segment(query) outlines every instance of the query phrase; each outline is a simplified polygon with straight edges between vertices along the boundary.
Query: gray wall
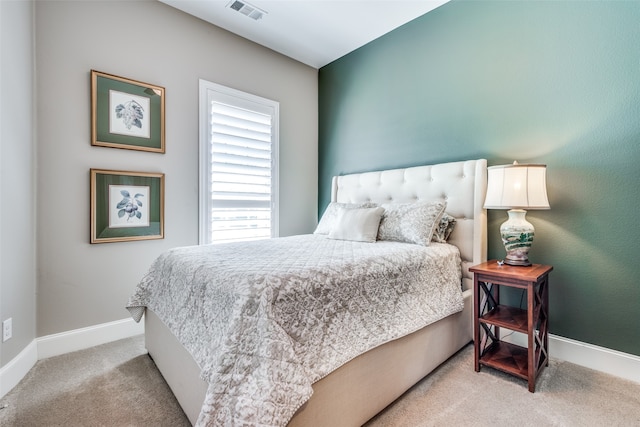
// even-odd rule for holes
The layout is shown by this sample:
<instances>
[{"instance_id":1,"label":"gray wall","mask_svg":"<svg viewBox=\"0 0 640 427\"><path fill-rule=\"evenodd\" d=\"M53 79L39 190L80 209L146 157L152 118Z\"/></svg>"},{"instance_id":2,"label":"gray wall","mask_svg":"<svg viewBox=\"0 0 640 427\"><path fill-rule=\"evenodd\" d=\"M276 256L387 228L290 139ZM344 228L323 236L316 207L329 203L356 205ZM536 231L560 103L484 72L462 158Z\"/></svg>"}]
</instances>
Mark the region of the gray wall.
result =
<instances>
[{"instance_id":1,"label":"gray wall","mask_svg":"<svg viewBox=\"0 0 640 427\"><path fill-rule=\"evenodd\" d=\"M124 306L134 287L157 255L169 247L198 244L198 79L205 79L280 102L280 234L288 235L312 231L317 219L317 71L156 1L121 2L117 1L41 1L36 3L36 35L38 131L38 245L37 337L127 318ZM90 73L92 69L162 86L166 88L166 155L90 146ZM159 172L165 173L165 240L89 245L89 172L90 168Z\"/></svg>"},{"instance_id":2,"label":"gray wall","mask_svg":"<svg viewBox=\"0 0 640 427\"><path fill-rule=\"evenodd\" d=\"M330 199L330 177L335 174L483 157L492 165L519 162L547 163L550 211L531 211L527 216L537 229L530 258L535 262L554 265L550 289L550 332L566 337L640 356L640 298L638 248L640 232L635 216L640 207L638 188L640 181L640 2L452 1L319 70L320 125L319 146L320 212ZM506 219L505 211L489 211L489 257L504 257L498 229Z\"/></svg>"},{"instance_id":3,"label":"gray wall","mask_svg":"<svg viewBox=\"0 0 640 427\"><path fill-rule=\"evenodd\" d=\"M34 165L35 152L33 70L33 4L29 2L18 2L0 1L0 240L0 320L13 319L13 339L0 344L0 366L4 366L29 344L35 337L36 319L35 188Z\"/></svg>"}]
</instances>

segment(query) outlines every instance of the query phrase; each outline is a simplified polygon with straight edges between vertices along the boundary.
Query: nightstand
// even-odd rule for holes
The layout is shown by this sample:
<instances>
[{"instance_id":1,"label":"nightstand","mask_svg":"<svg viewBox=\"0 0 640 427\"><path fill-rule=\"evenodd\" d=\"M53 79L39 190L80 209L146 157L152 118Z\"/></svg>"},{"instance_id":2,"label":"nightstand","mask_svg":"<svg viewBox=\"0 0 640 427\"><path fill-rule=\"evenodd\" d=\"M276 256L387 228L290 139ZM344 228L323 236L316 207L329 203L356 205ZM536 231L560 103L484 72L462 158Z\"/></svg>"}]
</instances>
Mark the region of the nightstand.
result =
<instances>
[{"instance_id":1,"label":"nightstand","mask_svg":"<svg viewBox=\"0 0 640 427\"><path fill-rule=\"evenodd\" d=\"M536 379L541 371L549 363L548 344L548 301L549 273L553 270L552 266L536 264L527 267L499 264L495 259L469 268L474 274L474 350L475 372L480 371L481 365L488 366L527 380L529 392L534 392ZM500 304L499 291L502 286L521 289L526 293L526 308L514 307ZM500 340L500 328L525 334L528 346L524 347Z\"/></svg>"}]
</instances>

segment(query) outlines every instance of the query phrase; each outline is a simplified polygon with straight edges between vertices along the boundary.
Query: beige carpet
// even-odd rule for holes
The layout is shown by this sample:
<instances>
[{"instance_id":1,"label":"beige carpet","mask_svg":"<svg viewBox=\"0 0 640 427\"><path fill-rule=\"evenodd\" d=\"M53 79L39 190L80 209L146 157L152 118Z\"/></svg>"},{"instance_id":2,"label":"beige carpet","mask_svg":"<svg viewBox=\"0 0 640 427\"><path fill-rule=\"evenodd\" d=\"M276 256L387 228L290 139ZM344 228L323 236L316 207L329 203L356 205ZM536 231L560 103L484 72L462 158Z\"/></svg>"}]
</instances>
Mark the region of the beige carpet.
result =
<instances>
[{"instance_id":1,"label":"beige carpet","mask_svg":"<svg viewBox=\"0 0 640 427\"><path fill-rule=\"evenodd\" d=\"M483 366L478 374L473 369L473 346L469 345L415 386L393 404L367 424L367 426L494 426L514 427L543 426L610 427L615 426L640 427L640 384L618 378L576 365L551 358L549 366L543 370L536 384L536 393L529 393L526 381Z\"/></svg>"},{"instance_id":2,"label":"beige carpet","mask_svg":"<svg viewBox=\"0 0 640 427\"><path fill-rule=\"evenodd\" d=\"M0 427L18 427L63 426L67 427L106 426L186 426L190 424L152 361L146 353L143 336L139 336L39 361L19 384L0 401L8 406L0 411Z\"/></svg>"},{"instance_id":3,"label":"beige carpet","mask_svg":"<svg viewBox=\"0 0 640 427\"><path fill-rule=\"evenodd\" d=\"M568 363L551 359L551 363L538 380L536 394L527 392L526 382L487 368L478 373L473 371L473 347L469 345L368 423L368 427L397 426L640 426L640 385ZM81 351L39 361L19 385L0 401L0 423L1 427L58 426L189 426L188 422L169 389L145 351L143 337L135 337Z\"/></svg>"}]
</instances>

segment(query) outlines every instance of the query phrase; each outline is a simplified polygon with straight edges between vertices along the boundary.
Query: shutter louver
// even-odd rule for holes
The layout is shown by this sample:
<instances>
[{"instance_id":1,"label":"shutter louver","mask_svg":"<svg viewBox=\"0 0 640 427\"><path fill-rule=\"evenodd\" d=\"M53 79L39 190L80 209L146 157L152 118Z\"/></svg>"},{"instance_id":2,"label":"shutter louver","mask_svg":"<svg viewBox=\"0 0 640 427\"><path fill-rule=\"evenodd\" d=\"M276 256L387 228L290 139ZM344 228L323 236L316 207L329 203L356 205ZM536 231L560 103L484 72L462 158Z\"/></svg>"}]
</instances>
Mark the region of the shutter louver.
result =
<instances>
[{"instance_id":1,"label":"shutter louver","mask_svg":"<svg viewBox=\"0 0 640 427\"><path fill-rule=\"evenodd\" d=\"M223 242L261 239L271 237L272 180L272 119L271 115L249 110L218 102L212 101L211 106L210 176L211 218L210 229L212 242Z\"/></svg>"}]
</instances>

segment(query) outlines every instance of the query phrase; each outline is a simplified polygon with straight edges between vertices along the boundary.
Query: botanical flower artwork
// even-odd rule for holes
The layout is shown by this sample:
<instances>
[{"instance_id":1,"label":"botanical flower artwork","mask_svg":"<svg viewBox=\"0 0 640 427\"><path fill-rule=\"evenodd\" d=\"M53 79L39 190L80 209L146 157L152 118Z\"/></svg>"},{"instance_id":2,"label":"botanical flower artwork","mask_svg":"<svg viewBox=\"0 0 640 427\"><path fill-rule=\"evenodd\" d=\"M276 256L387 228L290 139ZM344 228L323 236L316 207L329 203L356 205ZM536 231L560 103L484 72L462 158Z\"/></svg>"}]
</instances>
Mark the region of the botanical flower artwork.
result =
<instances>
[{"instance_id":1,"label":"botanical flower artwork","mask_svg":"<svg viewBox=\"0 0 640 427\"><path fill-rule=\"evenodd\" d=\"M139 227L149 226L149 201L150 190L148 186L109 185L109 228Z\"/></svg>"},{"instance_id":2,"label":"botanical flower artwork","mask_svg":"<svg viewBox=\"0 0 640 427\"><path fill-rule=\"evenodd\" d=\"M150 99L145 97L130 94L113 90L109 90L109 128L111 133L139 137L150 138Z\"/></svg>"},{"instance_id":3,"label":"botanical flower artwork","mask_svg":"<svg viewBox=\"0 0 640 427\"><path fill-rule=\"evenodd\" d=\"M128 130L131 130L132 125L142 129L142 121L144 118L144 110L140 104L134 100L130 100L124 104L118 104L115 108L116 114L116 118L122 119L124 123Z\"/></svg>"}]
</instances>

